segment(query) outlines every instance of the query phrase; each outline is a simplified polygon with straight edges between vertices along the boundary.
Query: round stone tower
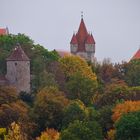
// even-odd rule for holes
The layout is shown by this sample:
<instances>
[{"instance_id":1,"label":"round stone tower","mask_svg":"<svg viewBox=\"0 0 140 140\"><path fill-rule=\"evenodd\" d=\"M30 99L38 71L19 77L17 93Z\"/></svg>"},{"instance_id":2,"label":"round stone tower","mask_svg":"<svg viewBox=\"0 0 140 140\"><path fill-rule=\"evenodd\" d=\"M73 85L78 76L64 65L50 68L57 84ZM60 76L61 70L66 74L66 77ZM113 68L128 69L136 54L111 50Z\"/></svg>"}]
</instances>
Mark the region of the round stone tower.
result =
<instances>
[{"instance_id":1,"label":"round stone tower","mask_svg":"<svg viewBox=\"0 0 140 140\"><path fill-rule=\"evenodd\" d=\"M19 44L17 44L14 49L10 56L7 59L7 73L6 77L9 82L9 84L16 87L18 93L22 91L29 93L30 93L30 60L25 53Z\"/></svg>"}]
</instances>

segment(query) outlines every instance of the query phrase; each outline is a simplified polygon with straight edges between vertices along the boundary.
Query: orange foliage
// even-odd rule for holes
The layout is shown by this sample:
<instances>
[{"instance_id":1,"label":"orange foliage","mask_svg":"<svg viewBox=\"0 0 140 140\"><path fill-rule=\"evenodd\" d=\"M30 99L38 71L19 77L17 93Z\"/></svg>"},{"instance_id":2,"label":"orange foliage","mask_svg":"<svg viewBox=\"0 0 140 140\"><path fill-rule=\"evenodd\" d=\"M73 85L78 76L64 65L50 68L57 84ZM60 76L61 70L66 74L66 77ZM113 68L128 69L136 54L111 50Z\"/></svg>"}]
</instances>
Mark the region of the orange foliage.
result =
<instances>
[{"instance_id":1,"label":"orange foliage","mask_svg":"<svg viewBox=\"0 0 140 140\"><path fill-rule=\"evenodd\" d=\"M59 132L54 129L47 129L46 131L41 133L41 136L36 139L37 140L58 140L59 138Z\"/></svg>"},{"instance_id":2,"label":"orange foliage","mask_svg":"<svg viewBox=\"0 0 140 140\"><path fill-rule=\"evenodd\" d=\"M120 119L120 117L124 114L131 112L134 112L140 110L140 101L126 101L123 103L117 104L115 108L113 110L112 120L115 122Z\"/></svg>"}]
</instances>

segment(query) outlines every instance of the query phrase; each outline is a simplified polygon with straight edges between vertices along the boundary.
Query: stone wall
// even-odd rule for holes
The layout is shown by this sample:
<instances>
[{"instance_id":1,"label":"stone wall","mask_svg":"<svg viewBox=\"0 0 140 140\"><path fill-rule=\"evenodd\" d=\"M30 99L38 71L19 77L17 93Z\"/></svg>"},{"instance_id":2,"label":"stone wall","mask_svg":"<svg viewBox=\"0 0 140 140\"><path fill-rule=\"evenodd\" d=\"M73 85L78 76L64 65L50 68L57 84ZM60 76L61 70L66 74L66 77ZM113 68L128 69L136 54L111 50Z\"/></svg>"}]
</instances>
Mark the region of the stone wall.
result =
<instances>
[{"instance_id":1,"label":"stone wall","mask_svg":"<svg viewBox=\"0 0 140 140\"><path fill-rule=\"evenodd\" d=\"M6 77L9 81L10 85L12 85L16 87L17 88L17 92L25 91L25 92L29 93L30 91L30 61L7 61L7 73Z\"/></svg>"}]
</instances>

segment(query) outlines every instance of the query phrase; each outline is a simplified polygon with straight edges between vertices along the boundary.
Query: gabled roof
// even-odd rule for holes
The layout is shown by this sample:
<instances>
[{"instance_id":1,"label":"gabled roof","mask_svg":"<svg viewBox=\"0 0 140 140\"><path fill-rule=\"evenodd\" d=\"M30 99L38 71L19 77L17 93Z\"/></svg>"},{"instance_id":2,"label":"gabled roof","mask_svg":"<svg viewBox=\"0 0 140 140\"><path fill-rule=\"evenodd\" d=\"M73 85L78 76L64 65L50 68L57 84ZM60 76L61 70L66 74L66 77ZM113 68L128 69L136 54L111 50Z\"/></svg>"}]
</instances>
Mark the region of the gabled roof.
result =
<instances>
[{"instance_id":1,"label":"gabled roof","mask_svg":"<svg viewBox=\"0 0 140 140\"><path fill-rule=\"evenodd\" d=\"M29 61L30 60L23 50L19 44L16 45L16 46L9 57L5 60L9 61Z\"/></svg>"},{"instance_id":2,"label":"gabled roof","mask_svg":"<svg viewBox=\"0 0 140 140\"><path fill-rule=\"evenodd\" d=\"M8 33L8 28L0 28L0 35L7 35Z\"/></svg>"},{"instance_id":3,"label":"gabled roof","mask_svg":"<svg viewBox=\"0 0 140 140\"><path fill-rule=\"evenodd\" d=\"M132 58L131 60L138 59L140 59L140 49L139 49Z\"/></svg>"},{"instance_id":4,"label":"gabled roof","mask_svg":"<svg viewBox=\"0 0 140 140\"><path fill-rule=\"evenodd\" d=\"M78 44L78 42L75 34L73 34L73 36L71 40L70 44Z\"/></svg>"}]
</instances>

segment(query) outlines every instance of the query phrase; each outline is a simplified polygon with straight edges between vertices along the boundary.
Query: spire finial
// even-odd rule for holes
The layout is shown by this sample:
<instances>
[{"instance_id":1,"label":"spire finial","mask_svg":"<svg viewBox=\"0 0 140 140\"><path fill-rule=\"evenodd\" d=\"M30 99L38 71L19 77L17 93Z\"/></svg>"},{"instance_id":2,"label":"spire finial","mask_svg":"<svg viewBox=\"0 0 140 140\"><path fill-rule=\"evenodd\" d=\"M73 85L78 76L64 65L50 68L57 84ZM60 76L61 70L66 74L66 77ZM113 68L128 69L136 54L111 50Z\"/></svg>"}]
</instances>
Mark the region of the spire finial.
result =
<instances>
[{"instance_id":1,"label":"spire finial","mask_svg":"<svg viewBox=\"0 0 140 140\"><path fill-rule=\"evenodd\" d=\"M81 11L81 19L83 19L83 11Z\"/></svg>"}]
</instances>

